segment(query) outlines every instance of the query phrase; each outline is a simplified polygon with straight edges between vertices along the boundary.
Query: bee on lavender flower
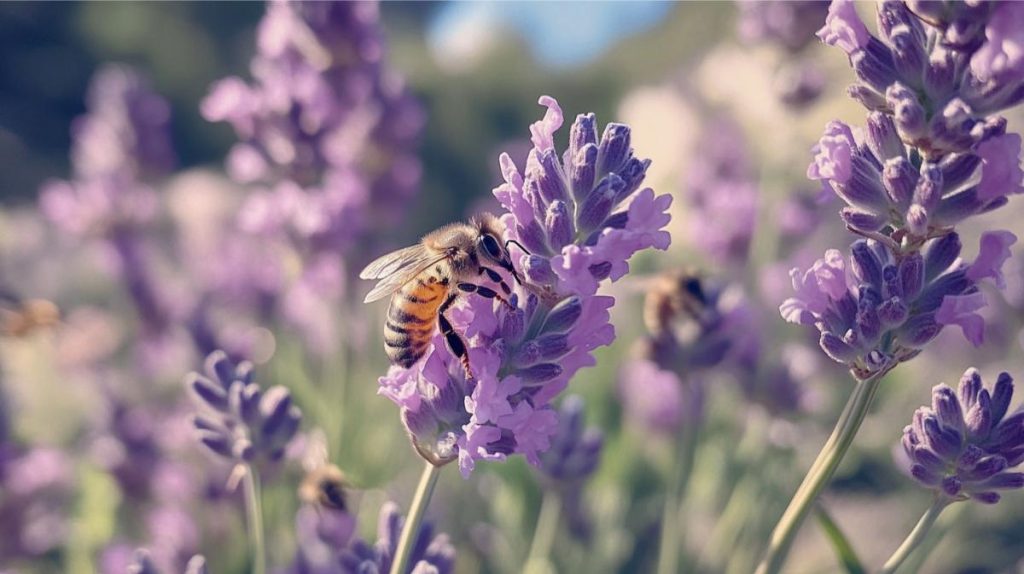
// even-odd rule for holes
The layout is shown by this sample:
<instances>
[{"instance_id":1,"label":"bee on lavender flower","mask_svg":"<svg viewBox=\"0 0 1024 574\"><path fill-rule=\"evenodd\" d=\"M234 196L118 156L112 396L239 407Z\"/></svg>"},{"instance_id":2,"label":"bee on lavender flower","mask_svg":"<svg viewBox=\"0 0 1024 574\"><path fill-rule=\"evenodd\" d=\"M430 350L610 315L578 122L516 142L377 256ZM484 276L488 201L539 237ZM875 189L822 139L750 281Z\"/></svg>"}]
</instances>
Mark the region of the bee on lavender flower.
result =
<instances>
[{"instance_id":1,"label":"bee on lavender flower","mask_svg":"<svg viewBox=\"0 0 1024 574\"><path fill-rule=\"evenodd\" d=\"M661 337L667 333L673 320L683 315L699 321L707 304L702 276L696 269L684 268L666 272L650 280L643 310L644 323L650 333L656 337Z\"/></svg>"},{"instance_id":2,"label":"bee on lavender flower","mask_svg":"<svg viewBox=\"0 0 1024 574\"><path fill-rule=\"evenodd\" d=\"M425 354L437 324L452 354L459 359L468 377L472 378L466 343L454 329L445 313L462 293L473 293L512 306L506 298L512 291L498 272L484 264L490 263L507 271L520 284L520 278L513 266L507 248L513 239L501 244L504 229L500 221L493 215L485 213L470 219L468 223L456 223L445 226L424 236L419 244L389 253L370 263L360 274L360 278L379 281L364 299L365 304L391 295L385 326L385 350L392 364L407 368L413 365ZM483 278L500 287L502 293L478 283Z\"/></svg>"},{"instance_id":3,"label":"bee on lavender flower","mask_svg":"<svg viewBox=\"0 0 1024 574\"><path fill-rule=\"evenodd\" d=\"M326 438L322 430L317 429L311 433L308 439L309 443L303 456L302 463L305 475L298 489L299 498L304 502L313 505L318 508L323 508L345 512L349 512L349 499L347 491L349 484L343 471L336 465L329 462Z\"/></svg>"}]
</instances>

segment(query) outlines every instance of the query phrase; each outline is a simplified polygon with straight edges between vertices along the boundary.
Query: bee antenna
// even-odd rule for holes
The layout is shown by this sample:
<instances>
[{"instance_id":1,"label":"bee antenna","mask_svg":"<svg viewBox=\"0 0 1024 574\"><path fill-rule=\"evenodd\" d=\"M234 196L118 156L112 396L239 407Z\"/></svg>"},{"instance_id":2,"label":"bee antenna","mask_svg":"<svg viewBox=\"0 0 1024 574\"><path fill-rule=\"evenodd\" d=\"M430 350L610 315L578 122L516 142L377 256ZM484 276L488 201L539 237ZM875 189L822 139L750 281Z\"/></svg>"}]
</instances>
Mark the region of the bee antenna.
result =
<instances>
[{"instance_id":1,"label":"bee antenna","mask_svg":"<svg viewBox=\"0 0 1024 574\"><path fill-rule=\"evenodd\" d=\"M505 242L505 248L507 252L509 244L515 244L523 251L528 255L532 254L515 239L510 239Z\"/></svg>"}]
</instances>

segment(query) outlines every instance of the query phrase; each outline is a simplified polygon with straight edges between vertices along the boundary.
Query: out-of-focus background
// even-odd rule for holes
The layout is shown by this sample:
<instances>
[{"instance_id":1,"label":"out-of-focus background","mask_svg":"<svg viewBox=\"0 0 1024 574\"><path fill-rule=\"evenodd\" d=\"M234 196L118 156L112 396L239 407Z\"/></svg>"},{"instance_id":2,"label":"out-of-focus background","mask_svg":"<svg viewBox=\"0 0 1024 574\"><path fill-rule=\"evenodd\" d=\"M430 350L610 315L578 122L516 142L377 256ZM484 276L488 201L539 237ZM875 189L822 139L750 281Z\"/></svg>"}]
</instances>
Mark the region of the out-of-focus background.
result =
<instances>
[{"instance_id":1,"label":"out-of-focus background","mask_svg":"<svg viewBox=\"0 0 1024 574\"><path fill-rule=\"evenodd\" d=\"M790 294L788 269L809 264L828 247L843 248L851 240L836 216L840 206L804 177L811 149L830 118L861 125L865 112L843 92L854 77L842 53L811 38L772 42L766 13L747 18L733 2L633 2L485 3L389 2L379 5L386 66L404 81L425 120L408 152L420 161L400 218L375 220L332 286L346 304L332 306L300 289L283 296L282 312L250 304L244 320L217 315L217 326L255 361L257 381L289 387L304 416L302 433L323 428L332 458L349 475L362 535L373 542L378 508L386 498L407 506L421 462L409 447L395 406L375 392L388 363L378 345L384 308L358 305L369 286L353 277L362 262L453 220L498 205L489 192L502 180L497 157L503 151L522 162L529 148L529 125L541 117L538 96L556 96L570 121L579 112L631 125L636 156L653 159L646 184L674 196L671 250L638 257L629 278L608 289L619 300L613 318L619 339L569 386L585 400L587 422L605 432L602 464L580 493L558 534L553 564L557 572L648 572L655 567L666 484L672 481L676 443L631 421L622 404L631 345L640 335L645 276L690 265L749 300L766 364L785 369L785 385L711 370L702 414L704 425L683 514L683 567L694 572L750 572L774 522L829 430L852 385L848 376L824 356L808 333L779 319L777 305ZM55 302L61 319L0 344L0 572L113 572L128 563L132 547L150 547L170 573L194 552L206 553L212 573L243 572L247 563L241 500L223 489L231 468L213 461L193 440L181 377L202 367L202 353L185 341L190 309L204 304L198 285L237 278L246 294L258 275L235 275L227 249L207 241L249 188L226 177L225 161L239 137L227 123L204 120L200 106L217 80L232 75L249 81L264 4L211 2L0 2L0 294ZM93 74L111 62L133 66L168 103L174 167L151 181L157 214L146 217L148 277L168 297L165 332L150 340L143 309L115 240L66 231L40 214L40 189L74 177L72 123L85 112ZM993 380L1000 369L1022 376L1023 269L1014 266L1006 294L990 293L988 346L974 351L953 328L887 381L856 445L823 500L865 562L880 565L930 502L903 472L897 451L903 427L937 382L954 383L969 365ZM531 543L544 486L524 460L484 464L468 481L446 471L428 516L458 550L456 572L518 572ZM946 513L924 572L1012 572L1024 557L1022 494L1010 492L998 507L963 506ZM301 443L264 487L271 563L285 570L295 553ZM840 566L816 523L807 522L787 572L837 572ZM985 223L1020 230L1023 211L1013 201ZM279 267L305 266L304 254L288 253ZM279 251L255 249L245 257L273 260ZM982 227L967 227L964 244L974 245ZM1022 126L1020 111L1013 111L1009 132Z\"/></svg>"}]
</instances>

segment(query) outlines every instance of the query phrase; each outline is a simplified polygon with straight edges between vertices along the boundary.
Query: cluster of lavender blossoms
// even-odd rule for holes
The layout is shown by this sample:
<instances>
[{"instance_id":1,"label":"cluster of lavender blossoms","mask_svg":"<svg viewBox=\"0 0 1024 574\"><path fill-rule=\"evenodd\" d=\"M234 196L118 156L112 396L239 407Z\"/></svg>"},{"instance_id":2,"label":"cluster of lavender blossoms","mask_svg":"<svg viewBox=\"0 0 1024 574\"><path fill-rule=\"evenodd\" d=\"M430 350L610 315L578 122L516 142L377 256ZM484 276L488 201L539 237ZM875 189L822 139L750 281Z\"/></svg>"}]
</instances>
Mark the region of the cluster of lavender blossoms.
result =
<instances>
[{"instance_id":1,"label":"cluster of lavender blossoms","mask_svg":"<svg viewBox=\"0 0 1024 574\"><path fill-rule=\"evenodd\" d=\"M839 121L831 122L813 152L815 157L807 172L847 203L840 213L849 230L869 238L854 243L848 269L839 250L831 250L805 273L795 268L791 274L797 295L783 303L781 313L790 322L817 325L824 352L865 379L912 357L946 325L959 325L970 342L980 345L985 324L978 312L986 303L978 282L991 277L999 288L1006 286L1000 269L1017 237L1005 230L983 233L977 259L969 266L959 260L960 242L953 228L969 217L1004 206L1008 195L1023 192L1019 134L1005 134L1006 120L995 113L1024 100L1024 60L1021 56L1022 29L1005 27L1007 20L1020 20L1024 5L1016 3L966 4L886 1L878 4L880 39L870 35L850 0L835 0L818 37L845 50L860 80L849 93L868 108L867 128L860 133Z\"/></svg>"},{"instance_id":2,"label":"cluster of lavender blossoms","mask_svg":"<svg viewBox=\"0 0 1024 574\"><path fill-rule=\"evenodd\" d=\"M344 294L347 258L362 256L352 247L365 244L371 231L398 224L418 187L422 170L415 150L426 117L398 74L387 65L386 46L376 2L331 2L272 0L257 30L257 53L251 63L252 84L236 76L218 80L200 106L206 120L229 122L240 141L230 151L226 164L230 176L250 189L234 223L246 241L230 241L221 258L239 275L252 276L268 287L254 294L278 314L302 335L309 349L325 356L335 349L340 335L335 312ZM285 254L275 268L253 254L267 251ZM222 296L231 302L231 292Z\"/></svg>"},{"instance_id":3,"label":"cluster of lavender blossoms","mask_svg":"<svg viewBox=\"0 0 1024 574\"><path fill-rule=\"evenodd\" d=\"M158 217L159 201L151 183L168 175L176 162L169 135L170 107L166 100L154 92L141 74L126 66L110 65L98 71L91 81L86 101L87 113L77 118L71 126L73 179L46 182L40 191L41 212L64 233L73 238L97 240L112 253L117 273L135 307L142 328L143 342L152 342L166 333L173 322L171 305L159 288L147 261L150 254L144 235Z\"/></svg>"},{"instance_id":4,"label":"cluster of lavender blossoms","mask_svg":"<svg viewBox=\"0 0 1024 574\"><path fill-rule=\"evenodd\" d=\"M229 460L247 464L259 461L274 462L281 460L289 443L298 431L302 416L298 408L293 404L288 389L279 385L263 391L253 379L253 366L246 361L235 365L221 350L208 355L205 364L206 375L192 373L186 377L186 384L191 390L196 402L205 412L196 416L193 421L199 441L214 453Z\"/></svg>"},{"instance_id":5,"label":"cluster of lavender blossoms","mask_svg":"<svg viewBox=\"0 0 1024 574\"><path fill-rule=\"evenodd\" d=\"M508 239L515 239L530 252L519 254L517 267L524 271L526 284L510 297L512 310L480 297L468 296L452 314L453 326L467 337L469 358L476 378L467 379L463 368L447 349L442 336L437 335L423 360L409 369L393 367L380 380L381 392L400 406L402 419L419 454L438 466L458 459L463 476L469 476L478 460L500 460L513 453L523 454L529 462L537 466L559 424L550 403L579 369L595 364L591 351L615 339L608 312L615 298L596 294L603 279L618 280L629 271L628 258L645 248L667 249L671 238L665 228L671 197L641 186L649 162L633 157L628 126L610 123L599 138L594 114L579 114L569 133L569 147L560 159L552 139L564 120L556 100L545 95L539 102L548 108L544 118L531 127L533 146L522 174L506 153L499 159L505 182L493 192L508 212L501 217Z\"/></svg>"},{"instance_id":6,"label":"cluster of lavender blossoms","mask_svg":"<svg viewBox=\"0 0 1024 574\"><path fill-rule=\"evenodd\" d=\"M315 252L334 252L350 247L371 222L393 224L417 188L421 169L414 150L425 119L422 111L397 75L386 66L386 50L376 2L317 2L276 0L269 3L257 34L258 52L251 64L253 86L234 76L218 81L200 107L206 120L229 122L241 140L230 152L227 162L229 174L240 183L262 183L269 189L252 194L242 213L242 225L254 232L288 236Z\"/></svg>"},{"instance_id":7,"label":"cluster of lavender blossoms","mask_svg":"<svg viewBox=\"0 0 1024 574\"><path fill-rule=\"evenodd\" d=\"M582 398L576 395L570 395L563 400L558 412L558 428L550 439L550 449L540 455L540 464L538 468L546 485L557 490L579 490L579 486L591 476L598 466L604 441L602 433L598 427L584 427L584 404Z\"/></svg>"},{"instance_id":8,"label":"cluster of lavender blossoms","mask_svg":"<svg viewBox=\"0 0 1024 574\"><path fill-rule=\"evenodd\" d=\"M911 463L910 472L918 482L952 500L972 499L991 504L998 502L1001 496L997 491L1024 487L1024 473L1009 471L1024 461L1024 409L1006 416L1013 393L1013 380L1008 373L1001 373L991 391L984 388L978 371L972 368L965 372L956 391L942 383L932 389L932 407L920 407L914 414L912 424L904 428L902 443L905 452Z\"/></svg>"}]
</instances>

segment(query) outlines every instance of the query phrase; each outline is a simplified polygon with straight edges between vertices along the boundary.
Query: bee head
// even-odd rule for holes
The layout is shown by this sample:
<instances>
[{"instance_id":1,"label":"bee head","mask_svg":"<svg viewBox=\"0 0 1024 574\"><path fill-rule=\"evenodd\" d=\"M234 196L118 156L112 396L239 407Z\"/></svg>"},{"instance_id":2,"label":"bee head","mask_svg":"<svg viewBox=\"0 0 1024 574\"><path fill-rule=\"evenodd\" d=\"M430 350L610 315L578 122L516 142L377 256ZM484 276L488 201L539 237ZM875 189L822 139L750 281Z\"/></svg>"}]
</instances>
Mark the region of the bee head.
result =
<instances>
[{"instance_id":1,"label":"bee head","mask_svg":"<svg viewBox=\"0 0 1024 574\"><path fill-rule=\"evenodd\" d=\"M504 229L499 219L488 213L483 213L470 220L479 232L477 243L478 252L487 259L495 263L510 273L517 282L521 283L520 278L513 265L507 248L510 243L519 243L511 239L502 244L501 239Z\"/></svg>"}]
</instances>

